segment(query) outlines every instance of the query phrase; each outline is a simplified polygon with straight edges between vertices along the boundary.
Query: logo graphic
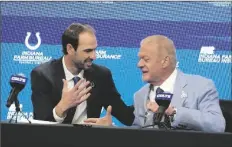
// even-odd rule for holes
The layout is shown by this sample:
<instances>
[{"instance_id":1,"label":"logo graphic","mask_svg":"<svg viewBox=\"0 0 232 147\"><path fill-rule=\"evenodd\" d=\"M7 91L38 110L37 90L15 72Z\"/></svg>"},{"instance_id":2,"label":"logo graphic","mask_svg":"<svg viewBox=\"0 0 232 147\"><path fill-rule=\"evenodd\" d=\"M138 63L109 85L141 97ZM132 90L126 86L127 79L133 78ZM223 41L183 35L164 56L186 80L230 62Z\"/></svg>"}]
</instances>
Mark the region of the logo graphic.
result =
<instances>
[{"instance_id":1,"label":"logo graphic","mask_svg":"<svg viewBox=\"0 0 232 147\"><path fill-rule=\"evenodd\" d=\"M198 62L216 63L231 63L232 61L232 56L228 54L222 54L224 55L217 54L213 51L215 51L215 47L213 46L202 46L200 52L198 60Z\"/></svg>"},{"instance_id":2,"label":"logo graphic","mask_svg":"<svg viewBox=\"0 0 232 147\"><path fill-rule=\"evenodd\" d=\"M17 76L19 77L13 76L12 75L11 80L12 82L17 83L26 83L26 81L27 79L23 77L21 77Z\"/></svg>"},{"instance_id":3,"label":"logo graphic","mask_svg":"<svg viewBox=\"0 0 232 147\"><path fill-rule=\"evenodd\" d=\"M104 50L100 50L96 51L96 58L99 59L109 59L116 60L121 59L121 55L115 54L106 54L108 53Z\"/></svg>"},{"instance_id":4,"label":"logo graphic","mask_svg":"<svg viewBox=\"0 0 232 147\"><path fill-rule=\"evenodd\" d=\"M29 44L29 39L31 35L31 32L27 32L27 34L25 38L25 43L26 47L30 50L28 51L22 51L21 55L14 55L14 56L13 60L21 64L40 64L51 60L53 58L50 56L45 56L43 52L39 51L41 52L35 51L35 50L39 48L41 44L41 40L40 33L38 32L36 33L37 43L37 44L33 46Z\"/></svg>"},{"instance_id":5,"label":"logo graphic","mask_svg":"<svg viewBox=\"0 0 232 147\"><path fill-rule=\"evenodd\" d=\"M168 93L159 93L157 94L155 99L158 100L168 100L172 99L173 95L174 94Z\"/></svg>"},{"instance_id":6,"label":"logo graphic","mask_svg":"<svg viewBox=\"0 0 232 147\"><path fill-rule=\"evenodd\" d=\"M9 110L7 114L7 120L10 120L12 117L12 120L16 120L16 116L15 111L16 113L16 108L14 104L12 104L9 108ZM22 110L23 106L21 103L19 106L22 113L29 119L33 119L33 112L23 112ZM17 116L17 121L21 121L27 119L19 112ZM14 118L13 116L14 114Z\"/></svg>"},{"instance_id":7,"label":"logo graphic","mask_svg":"<svg viewBox=\"0 0 232 147\"><path fill-rule=\"evenodd\" d=\"M187 94L187 92L186 94L183 90L181 93L181 98L183 99L188 97Z\"/></svg>"},{"instance_id":8,"label":"logo graphic","mask_svg":"<svg viewBox=\"0 0 232 147\"><path fill-rule=\"evenodd\" d=\"M29 39L31 35L31 32L27 32L27 35L25 39L25 44L28 49L32 50L36 50L38 47L39 49L39 47L41 43L40 33L38 32L36 33L36 37L38 41L36 45L35 46L31 46L29 43Z\"/></svg>"},{"instance_id":9,"label":"logo graphic","mask_svg":"<svg viewBox=\"0 0 232 147\"><path fill-rule=\"evenodd\" d=\"M200 53L203 54L214 54L215 47L213 46L202 46Z\"/></svg>"}]
</instances>

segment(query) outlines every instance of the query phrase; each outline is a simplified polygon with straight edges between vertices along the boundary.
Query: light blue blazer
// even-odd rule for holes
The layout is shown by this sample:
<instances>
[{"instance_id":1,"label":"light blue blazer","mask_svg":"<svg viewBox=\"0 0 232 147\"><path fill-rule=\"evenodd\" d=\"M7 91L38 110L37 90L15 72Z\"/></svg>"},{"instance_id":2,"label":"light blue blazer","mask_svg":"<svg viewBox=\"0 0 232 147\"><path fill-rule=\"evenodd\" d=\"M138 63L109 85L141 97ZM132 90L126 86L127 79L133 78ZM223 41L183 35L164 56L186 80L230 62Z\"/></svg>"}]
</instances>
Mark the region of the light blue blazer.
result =
<instances>
[{"instance_id":1,"label":"light blue blazer","mask_svg":"<svg viewBox=\"0 0 232 147\"><path fill-rule=\"evenodd\" d=\"M183 126L190 129L208 132L224 132L225 128L225 121L220 107L219 102L218 94L213 81L197 75L193 75L185 74L179 70L177 71L176 84L175 82L173 97L171 101L171 105L177 108L177 112L172 123L171 122L172 127L178 127ZM135 111L134 109L135 119L132 126L142 127L143 126L152 124L152 116L153 116L152 112L147 111L146 104L149 91L149 85L151 84L147 84L144 86L134 94L134 103ZM147 114L145 117L145 112Z\"/></svg>"}]
</instances>

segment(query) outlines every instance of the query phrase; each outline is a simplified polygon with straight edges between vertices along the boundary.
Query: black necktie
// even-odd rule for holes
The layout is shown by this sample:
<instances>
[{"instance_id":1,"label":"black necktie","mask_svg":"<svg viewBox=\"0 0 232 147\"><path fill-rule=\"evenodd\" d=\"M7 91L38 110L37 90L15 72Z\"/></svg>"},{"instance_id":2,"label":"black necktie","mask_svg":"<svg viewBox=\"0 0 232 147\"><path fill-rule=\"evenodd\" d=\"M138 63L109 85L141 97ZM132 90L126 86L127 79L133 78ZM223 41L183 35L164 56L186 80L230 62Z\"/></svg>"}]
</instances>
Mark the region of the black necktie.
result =
<instances>
[{"instance_id":1,"label":"black necktie","mask_svg":"<svg viewBox=\"0 0 232 147\"><path fill-rule=\"evenodd\" d=\"M76 109L75 105L74 107L70 108L67 113L66 120L65 118L64 123L72 124L71 123L76 110ZM75 87L76 83L80 80L80 77L73 77L74 85Z\"/></svg>"},{"instance_id":2,"label":"black necktie","mask_svg":"<svg viewBox=\"0 0 232 147\"><path fill-rule=\"evenodd\" d=\"M156 95L164 92L164 90L159 87L156 89Z\"/></svg>"}]
</instances>

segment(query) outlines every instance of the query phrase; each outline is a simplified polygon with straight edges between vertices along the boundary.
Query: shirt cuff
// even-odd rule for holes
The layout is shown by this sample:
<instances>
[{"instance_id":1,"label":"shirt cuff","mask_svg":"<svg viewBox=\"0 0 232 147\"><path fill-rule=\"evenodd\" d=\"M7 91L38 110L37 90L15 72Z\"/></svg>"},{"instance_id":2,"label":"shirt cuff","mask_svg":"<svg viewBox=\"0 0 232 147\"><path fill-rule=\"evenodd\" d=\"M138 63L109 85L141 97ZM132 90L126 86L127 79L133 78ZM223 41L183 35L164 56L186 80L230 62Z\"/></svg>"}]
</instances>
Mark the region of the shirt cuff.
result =
<instances>
[{"instance_id":1,"label":"shirt cuff","mask_svg":"<svg viewBox=\"0 0 232 147\"><path fill-rule=\"evenodd\" d=\"M53 116L56 121L60 123L62 123L64 120L66 116L66 114L64 117L60 117L56 114L55 109L54 107L53 110Z\"/></svg>"},{"instance_id":2,"label":"shirt cuff","mask_svg":"<svg viewBox=\"0 0 232 147\"><path fill-rule=\"evenodd\" d=\"M177 108L174 108L173 120L174 118L174 121L176 116L177 110Z\"/></svg>"}]
</instances>

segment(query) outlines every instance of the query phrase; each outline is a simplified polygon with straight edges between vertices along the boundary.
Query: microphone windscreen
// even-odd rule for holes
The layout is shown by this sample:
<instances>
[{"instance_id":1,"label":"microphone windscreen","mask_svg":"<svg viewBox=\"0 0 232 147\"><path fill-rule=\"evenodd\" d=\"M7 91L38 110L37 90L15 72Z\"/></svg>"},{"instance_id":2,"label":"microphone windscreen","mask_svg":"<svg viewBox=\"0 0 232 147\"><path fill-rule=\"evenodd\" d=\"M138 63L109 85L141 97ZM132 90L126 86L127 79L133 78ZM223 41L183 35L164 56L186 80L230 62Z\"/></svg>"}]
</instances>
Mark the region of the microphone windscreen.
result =
<instances>
[{"instance_id":1,"label":"microphone windscreen","mask_svg":"<svg viewBox=\"0 0 232 147\"><path fill-rule=\"evenodd\" d=\"M23 75L17 74L19 75L12 75L10 79L10 84L12 88L16 88L20 90L21 90L25 87L27 80L27 78Z\"/></svg>"},{"instance_id":2,"label":"microphone windscreen","mask_svg":"<svg viewBox=\"0 0 232 147\"><path fill-rule=\"evenodd\" d=\"M160 94L156 94L156 96L155 100L159 106L162 106L167 108L169 105L173 96L173 94L169 93L158 93Z\"/></svg>"}]
</instances>

